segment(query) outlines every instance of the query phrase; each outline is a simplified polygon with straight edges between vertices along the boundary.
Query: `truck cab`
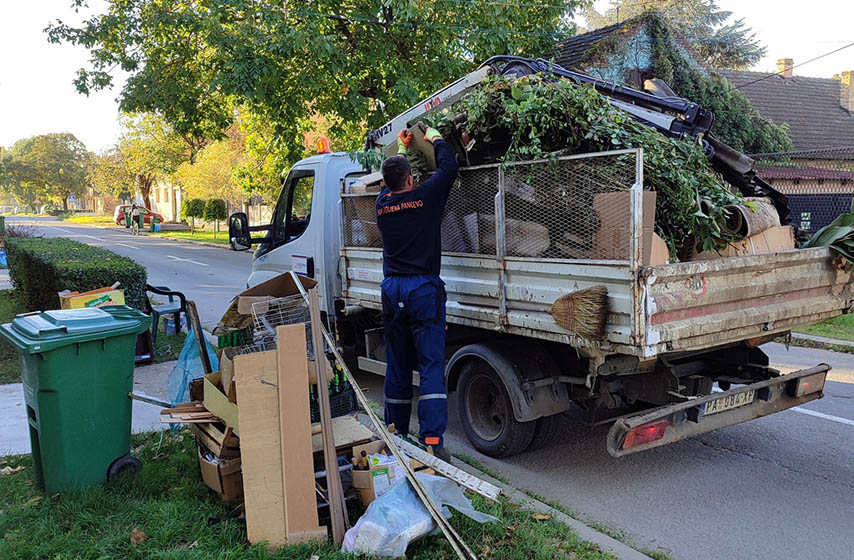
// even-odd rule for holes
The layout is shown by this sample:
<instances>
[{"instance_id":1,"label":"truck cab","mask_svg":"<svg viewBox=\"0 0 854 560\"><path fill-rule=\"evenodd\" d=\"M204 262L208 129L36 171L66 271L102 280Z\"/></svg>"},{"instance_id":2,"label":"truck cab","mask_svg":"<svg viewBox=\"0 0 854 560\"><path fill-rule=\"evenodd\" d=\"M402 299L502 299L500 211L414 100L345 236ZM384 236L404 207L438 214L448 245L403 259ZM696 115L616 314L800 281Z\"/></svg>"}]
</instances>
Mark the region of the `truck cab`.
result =
<instances>
[{"instance_id":1,"label":"truck cab","mask_svg":"<svg viewBox=\"0 0 854 560\"><path fill-rule=\"evenodd\" d=\"M333 298L341 289L341 280L337 272L341 242L341 218L340 193L348 190L353 181L366 173L360 164L353 162L346 152L319 154L302 160L293 166L285 178L269 224L249 227L246 215L242 213L233 214L230 219L230 234L233 249L244 250L257 243L247 287L251 287L290 270L316 279L319 283L318 294L322 309L331 314L333 310ZM266 232L265 237L251 237L251 232Z\"/></svg>"}]
</instances>

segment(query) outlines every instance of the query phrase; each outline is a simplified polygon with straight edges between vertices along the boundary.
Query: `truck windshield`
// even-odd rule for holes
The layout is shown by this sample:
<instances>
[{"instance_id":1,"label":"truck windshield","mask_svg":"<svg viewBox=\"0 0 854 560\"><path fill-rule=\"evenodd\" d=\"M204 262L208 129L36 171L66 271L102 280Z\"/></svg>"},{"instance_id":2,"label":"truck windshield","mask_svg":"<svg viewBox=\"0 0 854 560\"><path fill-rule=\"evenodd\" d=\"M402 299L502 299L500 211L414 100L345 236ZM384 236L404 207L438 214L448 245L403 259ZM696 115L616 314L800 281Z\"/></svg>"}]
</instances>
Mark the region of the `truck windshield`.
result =
<instances>
[{"instance_id":1,"label":"truck windshield","mask_svg":"<svg viewBox=\"0 0 854 560\"><path fill-rule=\"evenodd\" d=\"M273 224L274 245L286 243L299 237L308 226L311 215L311 206L313 194L314 174L313 170L294 170L289 174L274 211Z\"/></svg>"}]
</instances>

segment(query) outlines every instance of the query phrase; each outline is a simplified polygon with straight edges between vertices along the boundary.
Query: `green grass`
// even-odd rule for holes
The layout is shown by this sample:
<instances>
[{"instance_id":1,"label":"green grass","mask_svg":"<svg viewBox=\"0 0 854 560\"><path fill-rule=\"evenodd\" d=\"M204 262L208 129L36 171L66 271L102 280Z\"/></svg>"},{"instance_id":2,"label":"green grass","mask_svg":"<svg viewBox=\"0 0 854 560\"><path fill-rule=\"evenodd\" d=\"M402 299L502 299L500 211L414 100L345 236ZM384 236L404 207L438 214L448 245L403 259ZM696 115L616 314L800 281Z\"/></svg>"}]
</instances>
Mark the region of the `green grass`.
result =
<instances>
[{"instance_id":1,"label":"green grass","mask_svg":"<svg viewBox=\"0 0 854 560\"><path fill-rule=\"evenodd\" d=\"M173 360L177 360L182 349L188 332L185 330L177 334L166 334L161 328L161 332L159 332L154 347L154 363L160 363Z\"/></svg>"},{"instance_id":2,"label":"green grass","mask_svg":"<svg viewBox=\"0 0 854 560\"><path fill-rule=\"evenodd\" d=\"M0 338L0 384L16 383L21 381L21 362L17 349L4 339ZM24 312L18 301L14 290L0 290L0 323L8 323L19 313Z\"/></svg>"},{"instance_id":3,"label":"green grass","mask_svg":"<svg viewBox=\"0 0 854 560\"><path fill-rule=\"evenodd\" d=\"M846 314L831 319L819 324L806 327L799 327L795 332L849 341L854 341L854 314Z\"/></svg>"},{"instance_id":4,"label":"green grass","mask_svg":"<svg viewBox=\"0 0 854 560\"><path fill-rule=\"evenodd\" d=\"M120 478L108 485L45 497L34 481L30 456L11 456L0 460L0 467L23 468L20 472L0 477L0 558L11 560L38 558L119 560L155 558L189 560L263 560L282 559L307 560L315 553L325 560L348 558L330 543L287 546L271 553L262 545L248 546L244 526L230 521L207 527L209 517L236 517L235 510L225 505L202 482L192 438L186 430L174 437L165 432L135 435L133 439L134 452L144 463L141 473ZM532 513L505 499L495 503L474 495L475 508L500 518L498 523L479 524L455 512L450 522L481 559L534 560L572 558L579 560L599 560L615 558L592 544L580 540L564 525L552 519L537 520ZM439 535L425 537L409 547L408 559L455 559L450 545ZM129 536L136 529L146 534L145 542L133 546Z\"/></svg>"},{"instance_id":5,"label":"green grass","mask_svg":"<svg viewBox=\"0 0 854 560\"><path fill-rule=\"evenodd\" d=\"M60 214L57 219L71 223L79 223L101 225L115 226L118 227L112 217L113 216L82 216L71 214Z\"/></svg>"},{"instance_id":6,"label":"green grass","mask_svg":"<svg viewBox=\"0 0 854 560\"><path fill-rule=\"evenodd\" d=\"M221 229L214 238L214 231L196 231L194 234L189 231L161 231L160 233L152 234L150 235L186 240L208 242L226 245L229 243L228 236L228 231Z\"/></svg>"}]
</instances>

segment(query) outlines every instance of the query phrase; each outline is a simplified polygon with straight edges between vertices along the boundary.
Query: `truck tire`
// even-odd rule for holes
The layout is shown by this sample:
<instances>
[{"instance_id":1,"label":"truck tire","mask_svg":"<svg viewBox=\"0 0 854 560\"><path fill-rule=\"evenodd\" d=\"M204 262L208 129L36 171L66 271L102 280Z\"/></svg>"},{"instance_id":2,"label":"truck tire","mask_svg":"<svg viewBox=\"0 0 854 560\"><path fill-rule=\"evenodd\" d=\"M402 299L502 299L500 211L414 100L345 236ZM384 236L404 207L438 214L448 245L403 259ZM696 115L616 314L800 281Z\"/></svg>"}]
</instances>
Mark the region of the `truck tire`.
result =
<instances>
[{"instance_id":1,"label":"truck tire","mask_svg":"<svg viewBox=\"0 0 854 560\"><path fill-rule=\"evenodd\" d=\"M462 369L457 387L458 405L460 420L467 437L474 447L483 454L496 458L513 456L525 450L533 439L537 421L527 422L520 422L515 419L511 403L506 388L497 373L483 360L470 360Z\"/></svg>"},{"instance_id":2,"label":"truck tire","mask_svg":"<svg viewBox=\"0 0 854 560\"><path fill-rule=\"evenodd\" d=\"M560 429L562 414L557 414L551 416L543 417L536 420L533 424L536 424L534 434L531 442L526 450L533 451L540 449L551 443Z\"/></svg>"}]
</instances>

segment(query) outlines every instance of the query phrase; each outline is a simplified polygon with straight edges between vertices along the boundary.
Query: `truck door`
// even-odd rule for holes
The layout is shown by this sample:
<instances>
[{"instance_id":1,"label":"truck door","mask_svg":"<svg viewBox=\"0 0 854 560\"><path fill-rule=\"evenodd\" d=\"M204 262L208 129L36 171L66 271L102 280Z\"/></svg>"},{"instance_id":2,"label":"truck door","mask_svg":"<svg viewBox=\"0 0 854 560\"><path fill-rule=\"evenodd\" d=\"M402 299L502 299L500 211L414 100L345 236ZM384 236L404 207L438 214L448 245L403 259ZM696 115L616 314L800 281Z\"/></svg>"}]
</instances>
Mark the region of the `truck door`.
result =
<instances>
[{"instance_id":1,"label":"truck door","mask_svg":"<svg viewBox=\"0 0 854 560\"><path fill-rule=\"evenodd\" d=\"M249 284L254 285L279 274L293 270L301 274L313 277L317 242L322 239L321 230L323 224L321 202L315 194L315 184L317 180L317 173L314 167L292 168L285 181L273 213L269 236L270 241L261 245L256 253Z\"/></svg>"}]
</instances>

